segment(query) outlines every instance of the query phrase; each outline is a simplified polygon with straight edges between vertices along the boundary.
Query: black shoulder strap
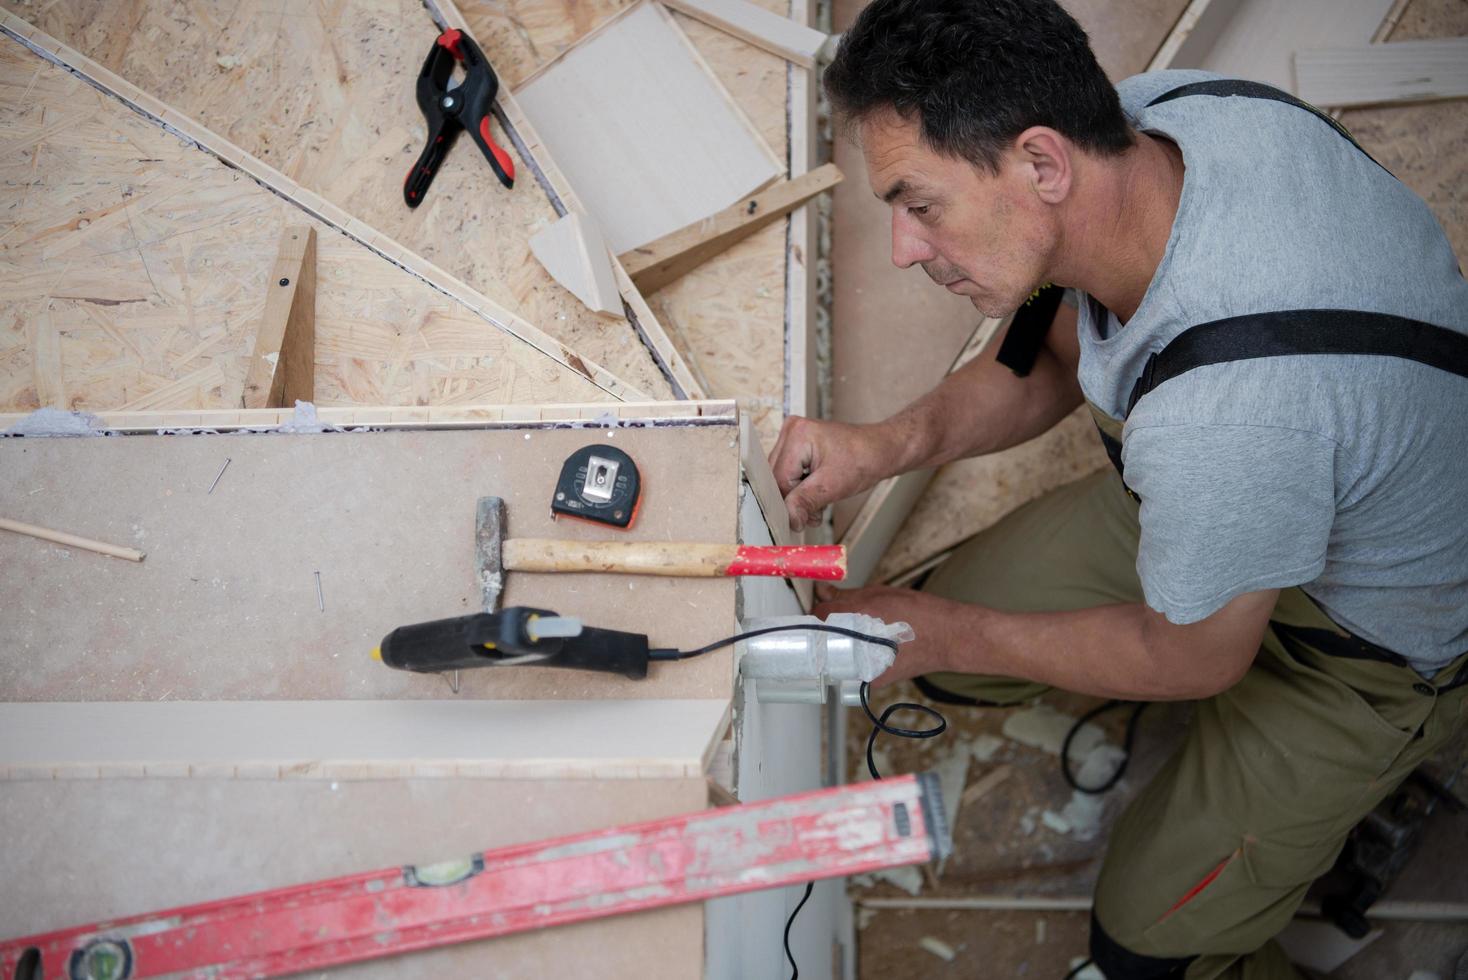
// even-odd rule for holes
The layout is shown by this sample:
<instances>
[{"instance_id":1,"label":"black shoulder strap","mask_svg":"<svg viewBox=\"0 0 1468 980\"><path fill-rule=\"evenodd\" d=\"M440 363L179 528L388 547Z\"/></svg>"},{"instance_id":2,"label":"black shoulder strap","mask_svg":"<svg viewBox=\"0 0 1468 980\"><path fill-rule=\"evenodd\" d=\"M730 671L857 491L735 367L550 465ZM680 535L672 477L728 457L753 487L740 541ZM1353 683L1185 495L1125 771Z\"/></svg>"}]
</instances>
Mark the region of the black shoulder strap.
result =
<instances>
[{"instance_id":1,"label":"black shoulder strap","mask_svg":"<svg viewBox=\"0 0 1468 980\"><path fill-rule=\"evenodd\" d=\"M1169 90L1150 101L1146 106L1151 107L1181 98L1192 96L1230 97L1234 96L1275 101L1307 111L1327 124L1365 156L1390 175L1389 171L1371 156L1338 121L1316 107L1281 90L1267 84L1241 79L1224 78L1191 83Z\"/></svg>"},{"instance_id":2,"label":"black shoulder strap","mask_svg":"<svg viewBox=\"0 0 1468 980\"><path fill-rule=\"evenodd\" d=\"M1185 330L1158 352L1151 355L1134 386L1127 407L1128 415L1143 396L1167 381L1202 366L1241 360L1294 355L1335 354L1387 356L1412 360L1468 379L1468 335L1426 322L1388 314L1352 310L1302 309L1249 314L1209 322Z\"/></svg>"},{"instance_id":3,"label":"black shoulder strap","mask_svg":"<svg viewBox=\"0 0 1468 980\"><path fill-rule=\"evenodd\" d=\"M1046 285L1037 291L1013 316L996 356L998 362L1008 367L1019 377L1026 377L1032 370L1063 298L1064 289L1054 285Z\"/></svg>"}]
</instances>

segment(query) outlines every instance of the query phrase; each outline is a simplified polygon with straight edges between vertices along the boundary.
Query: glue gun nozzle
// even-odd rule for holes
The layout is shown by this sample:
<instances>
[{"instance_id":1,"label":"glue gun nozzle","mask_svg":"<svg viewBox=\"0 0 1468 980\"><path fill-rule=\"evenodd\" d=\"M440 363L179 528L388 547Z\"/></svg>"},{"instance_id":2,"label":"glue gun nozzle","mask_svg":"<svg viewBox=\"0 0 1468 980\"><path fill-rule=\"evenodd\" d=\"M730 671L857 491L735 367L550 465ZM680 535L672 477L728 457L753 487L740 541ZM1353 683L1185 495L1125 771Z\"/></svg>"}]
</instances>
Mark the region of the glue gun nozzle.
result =
<instances>
[{"instance_id":1,"label":"glue gun nozzle","mask_svg":"<svg viewBox=\"0 0 1468 980\"><path fill-rule=\"evenodd\" d=\"M381 662L382 658L380 645L379 647L374 647L371 654L373 659L377 661Z\"/></svg>"}]
</instances>

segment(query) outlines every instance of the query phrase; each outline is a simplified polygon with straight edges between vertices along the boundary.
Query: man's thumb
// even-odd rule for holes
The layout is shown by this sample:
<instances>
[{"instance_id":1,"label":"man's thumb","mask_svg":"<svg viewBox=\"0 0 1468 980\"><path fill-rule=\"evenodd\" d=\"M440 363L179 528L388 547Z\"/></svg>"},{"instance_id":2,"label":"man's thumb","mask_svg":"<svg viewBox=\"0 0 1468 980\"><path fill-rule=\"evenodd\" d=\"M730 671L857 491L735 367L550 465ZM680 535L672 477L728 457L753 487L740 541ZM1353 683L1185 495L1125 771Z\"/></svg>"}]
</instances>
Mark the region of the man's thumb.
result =
<instances>
[{"instance_id":1,"label":"man's thumb","mask_svg":"<svg viewBox=\"0 0 1468 980\"><path fill-rule=\"evenodd\" d=\"M797 531L815 523L820 509L816 502L816 494L805 484L800 484L784 498L790 518L791 530Z\"/></svg>"}]
</instances>

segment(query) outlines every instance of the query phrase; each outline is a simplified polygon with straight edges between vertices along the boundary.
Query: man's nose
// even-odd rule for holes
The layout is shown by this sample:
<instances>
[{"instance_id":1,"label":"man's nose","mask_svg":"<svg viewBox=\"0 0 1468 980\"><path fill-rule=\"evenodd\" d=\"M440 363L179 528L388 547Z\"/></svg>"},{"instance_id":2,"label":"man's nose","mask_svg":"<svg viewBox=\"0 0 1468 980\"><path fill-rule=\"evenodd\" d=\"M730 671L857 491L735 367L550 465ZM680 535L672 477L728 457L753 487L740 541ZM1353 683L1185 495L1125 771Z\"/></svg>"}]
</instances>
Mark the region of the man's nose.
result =
<instances>
[{"instance_id":1,"label":"man's nose","mask_svg":"<svg viewBox=\"0 0 1468 980\"><path fill-rule=\"evenodd\" d=\"M912 218L899 209L894 209L892 220L892 261L897 267L905 269L915 264L930 261L938 256L936 252L924 239Z\"/></svg>"}]
</instances>

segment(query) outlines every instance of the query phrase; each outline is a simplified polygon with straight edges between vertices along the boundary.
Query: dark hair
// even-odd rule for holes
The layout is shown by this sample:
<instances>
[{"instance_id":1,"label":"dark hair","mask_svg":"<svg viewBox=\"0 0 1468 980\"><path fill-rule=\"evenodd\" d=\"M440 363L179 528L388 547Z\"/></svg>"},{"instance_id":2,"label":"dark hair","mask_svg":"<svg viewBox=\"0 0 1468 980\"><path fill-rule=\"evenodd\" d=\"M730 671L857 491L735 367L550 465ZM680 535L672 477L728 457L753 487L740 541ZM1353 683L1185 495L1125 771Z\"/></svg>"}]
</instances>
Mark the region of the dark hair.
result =
<instances>
[{"instance_id":1,"label":"dark hair","mask_svg":"<svg viewBox=\"0 0 1468 980\"><path fill-rule=\"evenodd\" d=\"M888 107L906 119L917 118L924 141L937 152L966 160L996 174L1002 150L1020 133L1034 125L1050 126L1086 150L1105 155L1118 154L1132 145L1132 134L1115 90L1097 62L1080 25L1053 0L873 0L842 39L834 59L824 75L824 86L836 113L851 124Z\"/></svg>"}]
</instances>

